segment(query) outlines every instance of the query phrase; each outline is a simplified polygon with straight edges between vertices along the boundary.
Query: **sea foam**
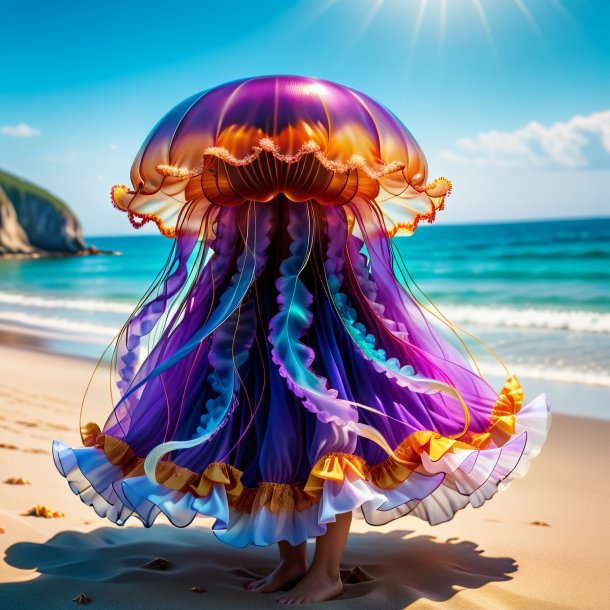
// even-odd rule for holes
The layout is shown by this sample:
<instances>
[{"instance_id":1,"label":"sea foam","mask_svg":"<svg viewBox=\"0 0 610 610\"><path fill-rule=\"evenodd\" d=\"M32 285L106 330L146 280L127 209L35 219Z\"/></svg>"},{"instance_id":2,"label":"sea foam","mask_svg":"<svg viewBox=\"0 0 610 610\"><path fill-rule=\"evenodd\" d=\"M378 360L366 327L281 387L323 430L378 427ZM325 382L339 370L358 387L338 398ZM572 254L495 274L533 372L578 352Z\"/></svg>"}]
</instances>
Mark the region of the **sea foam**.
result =
<instances>
[{"instance_id":1,"label":"sea foam","mask_svg":"<svg viewBox=\"0 0 610 610\"><path fill-rule=\"evenodd\" d=\"M504 328L563 330L582 333L589 333L610 334L610 313L588 311L527 308L491 307L464 305L438 305L440 310L451 322L468 327L470 325Z\"/></svg>"},{"instance_id":2,"label":"sea foam","mask_svg":"<svg viewBox=\"0 0 610 610\"><path fill-rule=\"evenodd\" d=\"M15 324L22 329L29 329L33 331L40 331L46 335L55 335L61 338L65 338L64 333L79 335L83 334L89 337L110 340L120 330L120 324L116 327L62 317L52 316L41 316L20 311L0 311L0 325L7 327L15 327Z\"/></svg>"},{"instance_id":3,"label":"sea foam","mask_svg":"<svg viewBox=\"0 0 610 610\"><path fill-rule=\"evenodd\" d=\"M86 299L67 299L51 297L45 297L38 295L31 295L18 293L0 292L0 304L13 305L48 309L73 310L87 312L99 312L129 314L133 311L134 306L123 302Z\"/></svg>"}]
</instances>

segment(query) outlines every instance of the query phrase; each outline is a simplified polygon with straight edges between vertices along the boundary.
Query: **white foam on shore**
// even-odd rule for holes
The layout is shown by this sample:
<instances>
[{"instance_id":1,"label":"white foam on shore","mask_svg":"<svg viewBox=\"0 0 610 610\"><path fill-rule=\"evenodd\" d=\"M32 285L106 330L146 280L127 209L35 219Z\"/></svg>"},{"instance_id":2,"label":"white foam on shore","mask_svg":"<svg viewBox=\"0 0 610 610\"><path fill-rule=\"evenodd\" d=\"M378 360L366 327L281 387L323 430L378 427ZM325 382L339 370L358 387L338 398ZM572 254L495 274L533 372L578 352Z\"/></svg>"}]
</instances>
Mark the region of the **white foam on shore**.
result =
<instances>
[{"instance_id":1,"label":"white foam on shore","mask_svg":"<svg viewBox=\"0 0 610 610\"><path fill-rule=\"evenodd\" d=\"M52 334L56 335L60 338L66 338L64 333L77 335L81 334L109 340L118 332L119 328L77 320L52 316L40 316L19 311L0 311L0 324L11 326L18 332L22 328L44 331L45 335Z\"/></svg>"},{"instance_id":2,"label":"white foam on shore","mask_svg":"<svg viewBox=\"0 0 610 610\"><path fill-rule=\"evenodd\" d=\"M60 340L68 340L100 344L106 344L115 336L120 328L111 326L53 316L41 316L24 312L6 311L0 311L0 329ZM520 377L556 382L571 383L610 388L610 373L594 371L585 371L567 367L537 366L521 363L516 363L510 367L512 372ZM502 373L497 363L478 360L480 372L486 376L497 376Z\"/></svg>"},{"instance_id":3,"label":"white foam on shore","mask_svg":"<svg viewBox=\"0 0 610 610\"><path fill-rule=\"evenodd\" d=\"M610 334L610 313L605 313L590 311L542 309L530 308L521 309L506 307L491 307L464 305L439 305L440 311L451 321L460 325L472 325L501 328L561 330L584 333Z\"/></svg>"},{"instance_id":4,"label":"white foam on shore","mask_svg":"<svg viewBox=\"0 0 610 610\"><path fill-rule=\"evenodd\" d=\"M451 321L460 325L472 325L501 328L561 330L584 333L610 334L610 313L581 310L563 310L530 308L494 307L467 305L438 304L441 312ZM135 305L117 301L85 299L58 298L7 292L0 292L0 304L20 307L78 311L94 313L103 313L132 314Z\"/></svg>"},{"instance_id":5,"label":"white foam on shore","mask_svg":"<svg viewBox=\"0 0 610 610\"><path fill-rule=\"evenodd\" d=\"M3 329L43 337L101 344L111 340L134 308L127 303L81 299L51 298L34 295L0 292L0 304L7 304L7 310L0 310L0 325ZM523 330L549 330L599 335L610 334L610 314L590 311L567 311L529 308L520 310L508 307L495 307L456 305L443 305L439 308L448 319L468 329L473 326L495 328L513 328ZM576 363L567 362L565 367L546 364L542 366L513 362L511 369L519 376L548 381L583 384L591 386L610 387L610 371L587 370ZM492 363L481 362L481 368L485 375L499 373ZM95 322L96 314L116 314L116 325L112 325L115 316L106 317L106 324ZM80 319L72 317L71 311L92 314ZM606 341L603 337L596 338L590 337L590 341Z\"/></svg>"},{"instance_id":6,"label":"white foam on shore","mask_svg":"<svg viewBox=\"0 0 610 610\"><path fill-rule=\"evenodd\" d=\"M112 313L131 314L134 308L134 305L118 302L87 299L71 299L42 297L38 295L31 295L16 293L0 292L0 304L12 305L48 309L57 309L72 310L96 313Z\"/></svg>"},{"instance_id":7,"label":"white foam on shore","mask_svg":"<svg viewBox=\"0 0 610 610\"><path fill-rule=\"evenodd\" d=\"M547 366L539 367L522 364L509 367L512 373L519 377L540 380L591 386L606 387L610 388L610 374L582 371L574 369ZM477 361L479 369L484 376L501 376L501 368L496 364Z\"/></svg>"}]
</instances>

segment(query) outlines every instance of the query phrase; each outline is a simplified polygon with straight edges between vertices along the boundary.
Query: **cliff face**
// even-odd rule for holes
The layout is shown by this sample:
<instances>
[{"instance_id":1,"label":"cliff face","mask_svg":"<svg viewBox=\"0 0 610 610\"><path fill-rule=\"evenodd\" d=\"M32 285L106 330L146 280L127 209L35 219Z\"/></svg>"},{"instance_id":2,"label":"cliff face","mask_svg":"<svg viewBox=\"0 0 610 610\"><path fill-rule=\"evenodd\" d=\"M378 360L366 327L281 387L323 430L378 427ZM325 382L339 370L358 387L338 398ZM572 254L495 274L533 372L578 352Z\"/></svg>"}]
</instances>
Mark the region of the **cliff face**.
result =
<instances>
[{"instance_id":1,"label":"cliff face","mask_svg":"<svg viewBox=\"0 0 610 610\"><path fill-rule=\"evenodd\" d=\"M65 203L42 188L0 170L0 187L5 197L0 196L0 253L31 253L37 251L53 253L78 253L86 250L79 221L69 207Z\"/></svg>"},{"instance_id":2,"label":"cliff face","mask_svg":"<svg viewBox=\"0 0 610 610\"><path fill-rule=\"evenodd\" d=\"M25 254L33 252L35 250L30 244L26 234L18 221L16 212L12 203L5 194L4 190L0 186L0 254Z\"/></svg>"}]
</instances>

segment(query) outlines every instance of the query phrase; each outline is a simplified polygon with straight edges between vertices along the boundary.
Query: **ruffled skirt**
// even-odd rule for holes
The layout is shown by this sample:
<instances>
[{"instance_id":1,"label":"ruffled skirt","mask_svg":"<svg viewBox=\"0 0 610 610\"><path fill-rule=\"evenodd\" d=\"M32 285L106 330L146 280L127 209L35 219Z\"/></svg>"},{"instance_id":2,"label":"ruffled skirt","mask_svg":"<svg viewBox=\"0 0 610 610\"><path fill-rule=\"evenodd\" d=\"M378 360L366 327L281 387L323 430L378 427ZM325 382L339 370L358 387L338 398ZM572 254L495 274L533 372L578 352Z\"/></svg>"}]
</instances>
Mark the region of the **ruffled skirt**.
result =
<instances>
[{"instance_id":1,"label":"ruffled skirt","mask_svg":"<svg viewBox=\"0 0 610 610\"><path fill-rule=\"evenodd\" d=\"M331 211L325 211L326 231L308 236L304 214L294 204L266 225L285 228L244 250L233 249L223 231L233 220L219 223L213 257L204 269L211 269L215 290L203 272L168 339L137 368L138 340L155 325L153 306L131 321L131 334L119 353L123 397L103 428L91 422L82 429L83 447L74 449L56 440L52 447L55 464L74 492L99 515L122 526L133 514L149 527L161 513L179 528L189 525L198 515L214 518L214 534L232 546L268 545L284 540L294 545L324 533L337 514L359 510L370 524L379 525L409 514L435 525L450 519L464 506L478 507L525 470L545 440L550 418L548 402L544 394L524 405L522 388L512 376L498 394L475 372L447 337L425 322L419 307L403 294L372 243L367 242L368 260L361 252L364 241L349 233L346 216L332 218ZM208 311L217 311L239 287L235 271L247 269L249 251L256 265L239 303L211 333L205 334ZM150 472L145 460L159 446L167 447ZM166 281L165 296L177 294L170 284L181 272L180 262ZM261 213L257 220L264 228L267 218ZM191 260L192 251L177 255ZM181 356L168 361L167 353Z\"/></svg>"}]
</instances>

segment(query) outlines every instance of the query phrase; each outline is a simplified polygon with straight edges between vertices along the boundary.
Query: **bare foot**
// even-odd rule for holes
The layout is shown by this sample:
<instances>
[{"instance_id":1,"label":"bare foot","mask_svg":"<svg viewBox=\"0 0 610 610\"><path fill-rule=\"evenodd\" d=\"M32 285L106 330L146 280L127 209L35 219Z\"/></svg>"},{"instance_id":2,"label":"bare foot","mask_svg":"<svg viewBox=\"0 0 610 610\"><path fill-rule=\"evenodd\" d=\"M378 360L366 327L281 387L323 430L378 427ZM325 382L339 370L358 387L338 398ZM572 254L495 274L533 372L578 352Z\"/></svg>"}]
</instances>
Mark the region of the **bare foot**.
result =
<instances>
[{"instance_id":1,"label":"bare foot","mask_svg":"<svg viewBox=\"0 0 610 610\"><path fill-rule=\"evenodd\" d=\"M291 561L281 560L277 567L267 576L255 581L249 583L246 588L249 590L259 591L265 593L275 592L281 590L287 585L302 578L307 573L307 565L306 561Z\"/></svg>"},{"instance_id":2,"label":"bare foot","mask_svg":"<svg viewBox=\"0 0 610 610\"><path fill-rule=\"evenodd\" d=\"M341 595L345 590L338 574L332 578L326 571L311 569L307 573L298 584L287 593L278 599L278 603L287 605L319 602L329 600Z\"/></svg>"}]
</instances>

